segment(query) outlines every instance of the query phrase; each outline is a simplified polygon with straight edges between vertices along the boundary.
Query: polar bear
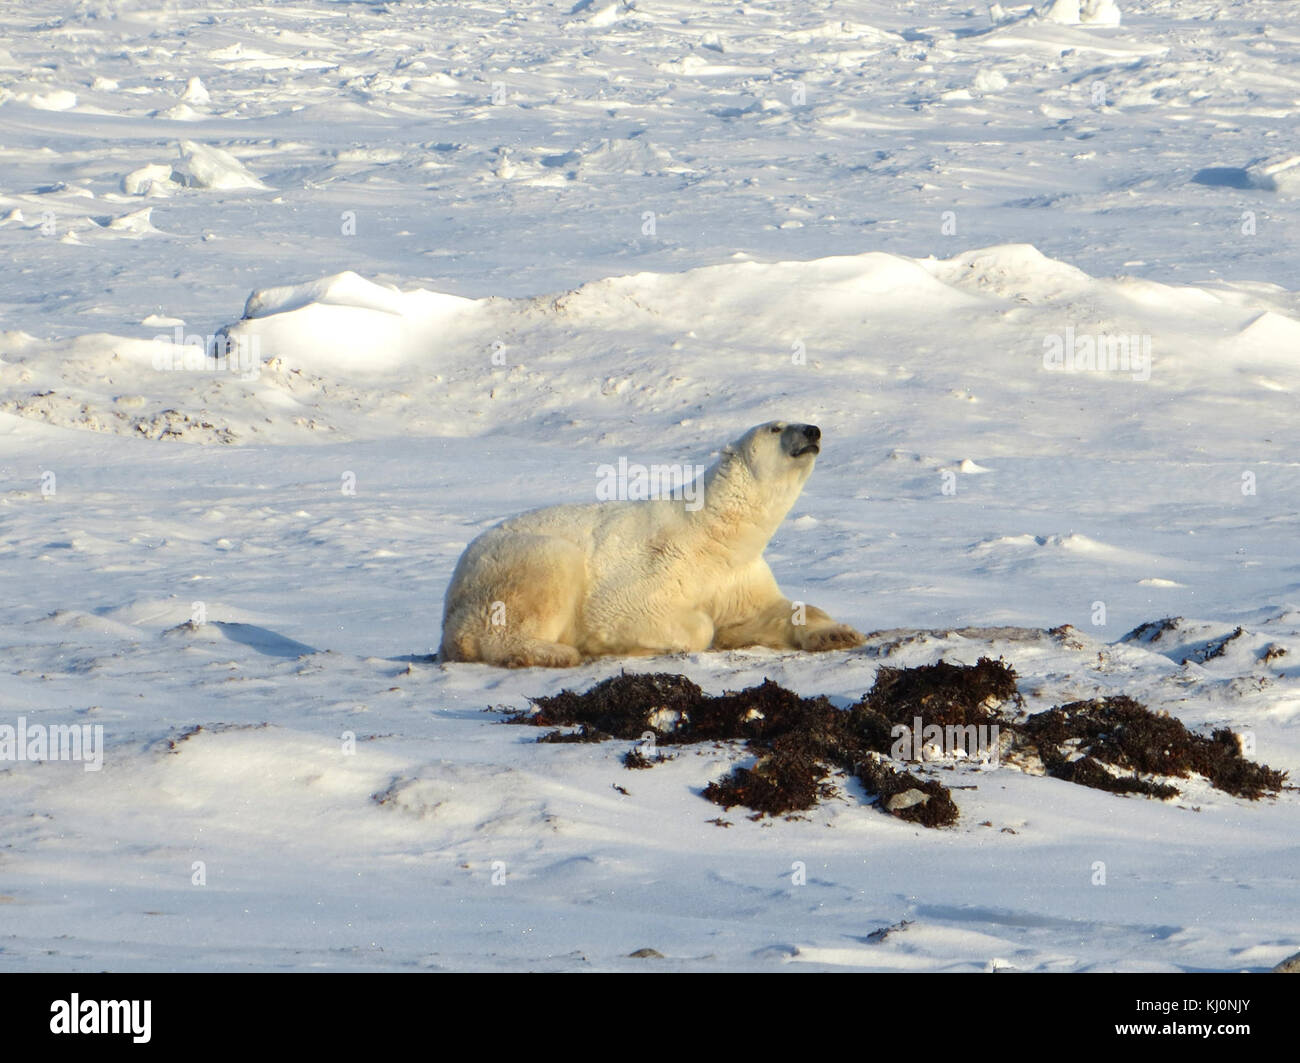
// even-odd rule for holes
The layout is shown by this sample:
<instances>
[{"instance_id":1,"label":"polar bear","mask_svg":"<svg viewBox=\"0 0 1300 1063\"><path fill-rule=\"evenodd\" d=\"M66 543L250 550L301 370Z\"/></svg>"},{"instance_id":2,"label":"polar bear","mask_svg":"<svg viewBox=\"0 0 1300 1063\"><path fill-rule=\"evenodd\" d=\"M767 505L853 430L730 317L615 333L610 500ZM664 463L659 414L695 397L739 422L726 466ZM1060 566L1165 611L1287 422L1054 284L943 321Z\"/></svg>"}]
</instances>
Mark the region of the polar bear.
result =
<instances>
[{"instance_id":1,"label":"polar bear","mask_svg":"<svg viewBox=\"0 0 1300 1063\"><path fill-rule=\"evenodd\" d=\"M863 636L814 607L792 602L783 595L761 553L798 497L820 451L821 433L817 426L774 421L755 426L723 450L719 460L704 473L695 500L679 497L554 506L529 511L488 529L469 544L456 567L445 598L441 661L481 662L504 667L572 667L585 658L609 655L642 656L757 646L818 651L860 646Z\"/></svg>"}]
</instances>

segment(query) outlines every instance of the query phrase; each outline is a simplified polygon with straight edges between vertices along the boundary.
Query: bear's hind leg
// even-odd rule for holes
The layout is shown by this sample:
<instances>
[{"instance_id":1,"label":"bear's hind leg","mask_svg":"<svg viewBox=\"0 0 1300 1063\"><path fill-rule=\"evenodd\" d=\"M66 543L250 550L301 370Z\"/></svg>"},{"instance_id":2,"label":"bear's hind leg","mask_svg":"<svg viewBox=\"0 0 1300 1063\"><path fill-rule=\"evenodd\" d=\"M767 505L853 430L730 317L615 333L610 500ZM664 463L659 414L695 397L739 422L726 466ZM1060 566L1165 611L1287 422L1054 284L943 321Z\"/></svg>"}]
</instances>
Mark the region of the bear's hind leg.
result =
<instances>
[{"instance_id":1,"label":"bear's hind leg","mask_svg":"<svg viewBox=\"0 0 1300 1063\"><path fill-rule=\"evenodd\" d=\"M581 653L570 643L575 636L577 616L584 592L585 563L581 550L566 540L540 535L513 535L504 537L476 559L474 570L465 574L464 582L473 591L453 600L447 614L443 638L444 660L476 661L502 667L573 667L581 661Z\"/></svg>"},{"instance_id":2,"label":"bear's hind leg","mask_svg":"<svg viewBox=\"0 0 1300 1063\"><path fill-rule=\"evenodd\" d=\"M580 663L581 657L578 651L572 646L539 640L520 639L514 642L507 642L501 646L502 656L500 660L489 660L485 657L486 662L509 668L532 667L573 667Z\"/></svg>"}]
</instances>

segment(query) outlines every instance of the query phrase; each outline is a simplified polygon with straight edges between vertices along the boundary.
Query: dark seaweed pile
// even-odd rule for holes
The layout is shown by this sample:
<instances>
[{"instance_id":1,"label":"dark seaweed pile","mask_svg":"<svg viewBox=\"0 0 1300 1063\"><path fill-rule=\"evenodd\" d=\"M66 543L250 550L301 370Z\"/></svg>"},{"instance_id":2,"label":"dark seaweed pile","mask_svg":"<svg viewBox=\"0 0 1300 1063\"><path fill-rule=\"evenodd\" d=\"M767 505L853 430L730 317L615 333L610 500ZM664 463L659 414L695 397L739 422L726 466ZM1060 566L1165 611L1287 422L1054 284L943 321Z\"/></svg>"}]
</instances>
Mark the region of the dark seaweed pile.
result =
<instances>
[{"instance_id":1,"label":"dark seaweed pile","mask_svg":"<svg viewBox=\"0 0 1300 1063\"><path fill-rule=\"evenodd\" d=\"M1038 756L1049 775L1086 786L1168 799L1180 791L1165 779L1199 774L1229 794L1255 799L1282 788L1286 775L1244 759L1234 732L1219 728L1209 738L1189 732L1180 722L1124 696L1076 702L1023 718L1015 671L1000 660L981 658L975 665L937 664L905 669L881 668L871 691L847 709L837 709L825 696L803 697L771 681L740 691L709 696L683 675L621 673L580 693L568 690L533 700L534 713L513 715L509 722L577 730L549 732L539 742L596 742L611 739L653 739L652 747L742 739L757 760L750 767L739 767L704 790L703 797L726 808L743 805L758 817L805 811L836 792L830 776L837 771L856 777L887 814L932 828L954 824L959 814L948 788L934 778L919 778L895 760L897 725L947 728L996 727L1006 752ZM647 768L667 758L645 745L624 755L627 768Z\"/></svg>"},{"instance_id":2,"label":"dark seaweed pile","mask_svg":"<svg viewBox=\"0 0 1300 1063\"><path fill-rule=\"evenodd\" d=\"M1178 796L1174 785L1141 779L1141 774L1187 778L1194 773L1207 778L1215 787L1235 796L1256 799L1282 788L1287 774L1244 759L1236 733L1221 727L1207 737L1189 732L1181 722L1167 715L1154 713L1128 696L1113 697L1071 703L1028 717L1019 731L1036 746L1049 775L1116 792L1139 792L1162 798ZM1103 764L1129 771L1126 776L1114 776Z\"/></svg>"}]
</instances>

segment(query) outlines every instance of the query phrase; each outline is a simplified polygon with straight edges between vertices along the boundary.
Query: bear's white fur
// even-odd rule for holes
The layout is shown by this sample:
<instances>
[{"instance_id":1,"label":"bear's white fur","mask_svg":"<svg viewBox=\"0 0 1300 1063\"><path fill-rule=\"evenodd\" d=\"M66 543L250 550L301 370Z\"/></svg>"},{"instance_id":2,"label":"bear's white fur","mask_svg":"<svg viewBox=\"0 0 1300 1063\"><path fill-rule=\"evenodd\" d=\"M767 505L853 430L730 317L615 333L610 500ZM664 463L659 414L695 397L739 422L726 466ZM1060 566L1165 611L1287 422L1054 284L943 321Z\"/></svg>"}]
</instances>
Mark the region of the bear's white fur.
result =
<instances>
[{"instance_id":1,"label":"bear's white fur","mask_svg":"<svg viewBox=\"0 0 1300 1063\"><path fill-rule=\"evenodd\" d=\"M505 667L577 665L582 658L606 655L652 655L754 646L820 651L861 645L864 637L816 608L793 603L784 597L761 554L810 475L821 443L817 427L776 421L757 426L723 450L720 460L704 474L702 499L673 498L554 506L526 512L490 528L469 544L456 567L445 600L441 654L442 661L478 661Z\"/></svg>"}]
</instances>

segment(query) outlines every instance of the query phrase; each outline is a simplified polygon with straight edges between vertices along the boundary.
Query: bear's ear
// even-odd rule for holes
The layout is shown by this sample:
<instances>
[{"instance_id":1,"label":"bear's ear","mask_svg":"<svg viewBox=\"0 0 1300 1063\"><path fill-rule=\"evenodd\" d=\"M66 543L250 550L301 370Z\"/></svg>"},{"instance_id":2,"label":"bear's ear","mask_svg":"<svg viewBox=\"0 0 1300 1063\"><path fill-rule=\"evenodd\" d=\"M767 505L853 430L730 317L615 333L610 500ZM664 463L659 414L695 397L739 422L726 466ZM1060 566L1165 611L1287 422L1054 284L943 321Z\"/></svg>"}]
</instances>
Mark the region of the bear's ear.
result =
<instances>
[{"instance_id":1,"label":"bear's ear","mask_svg":"<svg viewBox=\"0 0 1300 1063\"><path fill-rule=\"evenodd\" d=\"M734 445L729 443L723 446L721 453L722 458L734 457L737 453L737 449Z\"/></svg>"}]
</instances>

